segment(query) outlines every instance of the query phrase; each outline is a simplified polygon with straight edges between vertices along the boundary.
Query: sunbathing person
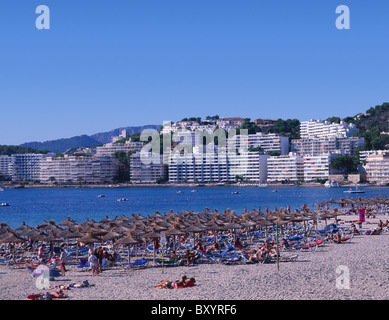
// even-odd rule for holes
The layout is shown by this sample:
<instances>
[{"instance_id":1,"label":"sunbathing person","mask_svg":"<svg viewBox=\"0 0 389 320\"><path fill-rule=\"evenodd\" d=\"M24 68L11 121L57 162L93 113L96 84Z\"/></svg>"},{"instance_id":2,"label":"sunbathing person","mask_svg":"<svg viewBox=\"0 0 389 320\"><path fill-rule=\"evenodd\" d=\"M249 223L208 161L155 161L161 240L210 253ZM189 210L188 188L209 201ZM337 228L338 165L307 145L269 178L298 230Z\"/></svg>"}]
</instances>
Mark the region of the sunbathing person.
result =
<instances>
[{"instance_id":1,"label":"sunbathing person","mask_svg":"<svg viewBox=\"0 0 389 320\"><path fill-rule=\"evenodd\" d=\"M256 250L252 250L252 254L249 254L249 257L248 262L251 263L255 263L259 262L259 256Z\"/></svg>"},{"instance_id":2,"label":"sunbathing person","mask_svg":"<svg viewBox=\"0 0 389 320\"><path fill-rule=\"evenodd\" d=\"M332 240L336 243L341 243L341 236L339 232L337 232L333 238Z\"/></svg>"},{"instance_id":3,"label":"sunbathing person","mask_svg":"<svg viewBox=\"0 0 389 320\"><path fill-rule=\"evenodd\" d=\"M154 287L161 288L181 288L191 286L193 286L195 282L195 281L194 277L187 281L188 278L184 275L181 279L181 280L174 281L170 280L162 280L160 281L162 282Z\"/></svg>"},{"instance_id":4,"label":"sunbathing person","mask_svg":"<svg viewBox=\"0 0 389 320\"><path fill-rule=\"evenodd\" d=\"M355 234L360 234L359 230L358 230L354 224L352 224L351 227L351 231Z\"/></svg>"},{"instance_id":5,"label":"sunbathing person","mask_svg":"<svg viewBox=\"0 0 389 320\"><path fill-rule=\"evenodd\" d=\"M194 255L188 248L186 254L182 257L185 258L186 258L187 262L188 265L193 263Z\"/></svg>"},{"instance_id":6,"label":"sunbathing person","mask_svg":"<svg viewBox=\"0 0 389 320\"><path fill-rule=\"evenodd\" d=\"M169 263L173 263L177 261L178 257L178 254L177 256L175 249L170 256L169 261Z\"/></svg>"}]
</instances>

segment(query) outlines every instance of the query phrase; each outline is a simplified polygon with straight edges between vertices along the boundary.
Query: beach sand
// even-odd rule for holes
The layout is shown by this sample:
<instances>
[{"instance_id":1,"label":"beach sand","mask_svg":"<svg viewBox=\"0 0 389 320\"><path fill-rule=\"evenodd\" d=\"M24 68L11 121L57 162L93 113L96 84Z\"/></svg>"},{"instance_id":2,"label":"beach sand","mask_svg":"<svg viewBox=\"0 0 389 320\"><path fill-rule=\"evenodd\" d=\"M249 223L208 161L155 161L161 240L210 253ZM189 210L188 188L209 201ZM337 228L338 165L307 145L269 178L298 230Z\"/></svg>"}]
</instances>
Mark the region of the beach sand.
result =
<instances>
[{"instance_id":1,"label":"beach sand","mask_svg":"<svg viewBox=\"0 0 389 320\"><path fill-rule=\"evenodd\" d=\"M382 234L370 236L364 235L355 236L350 243L337 244L329 243L313 252L299 252L299 259L295 262L281 262L279 272L275 264L229 265L211 264L165 268L155 267L134 270L117 267L104 271L93 278L90 271L73 270L69 265L67 274L50 282L55 286L88 280L93 286L87 288L73 289L65 291L69 300L227 300L277 300L281 299L316 300L376 300L389 299L389 257L388 253L389 231ZM49 291L37 289L34 278L30 276L26 269L12 269L4 265L0 267L0 300L25 300L29 294ZM196 286L182 289L161 289L153 287L163 279L177 280L183 275L196 278ZM345 266L349 272L349 288L345 287L347 282L343 281ZM339 266L343 268L341 273L336 273ZM367 228L372 228L376 225L366 225Z\"/></svg>"}]
</instances>

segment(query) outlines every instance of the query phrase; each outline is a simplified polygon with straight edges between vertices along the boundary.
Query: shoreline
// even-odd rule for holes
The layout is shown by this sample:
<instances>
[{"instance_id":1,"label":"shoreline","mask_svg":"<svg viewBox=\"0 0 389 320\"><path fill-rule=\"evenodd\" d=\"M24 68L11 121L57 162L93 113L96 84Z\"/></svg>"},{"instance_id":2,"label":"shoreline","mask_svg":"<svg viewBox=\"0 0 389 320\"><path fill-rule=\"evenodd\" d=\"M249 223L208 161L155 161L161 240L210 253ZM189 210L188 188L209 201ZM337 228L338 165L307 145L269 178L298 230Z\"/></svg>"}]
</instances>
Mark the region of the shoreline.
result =
<instances>
[{"instance_id":1,"label":"shoreline","mask_svg":"<svg viewBox=\"0 0 389 320\"><path fill-rule=\"evenodd\" d=\"M15 185L0 184L0 187L4 189L62 189L66 188L81 189L108 188L178 188L196 188L213 187L217 188L226 187L246 187L265 188L270 187L274 188L289 187L306 187L325 188L324 184L316 183L302 183L298 185L291 184L273 183L261 184L263 185L255 184L192 184L188 183L182 184L173 183L171 184L113 184L91 185L49 185L37 184ZM367 187L371 188L378 187L382 188L389 187L383 185L361 184L345 184L338 187L339 188L344 188Z\"/></svg>"}]
</instances>

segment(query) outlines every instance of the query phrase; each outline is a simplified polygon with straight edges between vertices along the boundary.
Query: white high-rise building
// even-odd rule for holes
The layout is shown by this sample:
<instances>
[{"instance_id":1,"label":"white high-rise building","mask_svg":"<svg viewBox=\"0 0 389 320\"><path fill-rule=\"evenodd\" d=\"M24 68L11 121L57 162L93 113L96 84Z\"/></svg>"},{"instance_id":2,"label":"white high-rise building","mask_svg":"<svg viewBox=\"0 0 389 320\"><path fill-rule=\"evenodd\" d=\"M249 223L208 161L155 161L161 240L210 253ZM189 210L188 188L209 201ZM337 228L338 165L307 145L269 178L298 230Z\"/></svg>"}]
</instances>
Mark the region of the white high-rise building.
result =
<instances>
[{"instance_id":1,"label":"white high-rise building","mask_svg":"<svg viewBox=\"0 0 389 320\"><path fill-rule=\"evenodd\" d=\"M184 181L195 182L222 182L235 181L237 177L241 178L245 181L260 183L266 181L267 175L267 160L270 156L261 154L258 152L249 152L242 154L220 152L216 153L212 152L208 153L197 152L183 154L171 153L169 160L169 182L180 182Z\"/></svg>"},{"instance_id":2,"label":"white high-rise building","mask_svg":"<svg viewBox=\"0 0 389 320\"><path fill-rule=\"evenodd\" d=\"M154 153L147 153L147 155L142 154L139 152L131 155L130 158L130 175L132 183L155 183L159 180L167 180L168 177L167 172L167 165L163 164L163 159L162 155ZM146 156L146 159L142 158Z\"/></svg>"},{"instance_id":3,"label":"white high-rise building","mask_svg":"<svg viewBox=\"0 0 389 320\"><path fill-rule=\"evenodd\" d=\"M0 155L0 178L8 179L12 177L12 160L11 156L5 155Z\"/></svg>"},{"instance_id":4,"label":"white high-rise building","mask_svg":"<svg viewBox=\"0 0 389 320\"><path fill-rule=\"evenodd\" d=\"M12 176L12 181L40 181L41 165L41 161L48 155L38 154L15 154L11 156Z\"/></svg>"},{"instance_id":5,"label":"white high-rise building","mask_svg":"<svg viewBox=\"0 0 389 320\"><path fill-rule=\"evenodd\" d=\"M351 155L355 154L356 150L364 144L364 138L356 137L344 137L340 138L335 137L331 138L324 138L302 139L294 139L291 144L292 148L292 152L296 153L303 156L307 155L314 156L325 154Z\"/></svg>"},{"instance_id":6,"label":"white high-rise building","mask_svg":"<svg viewBox=\"0 0 389 320\"><path fill-rule=\"evenodd\" d=\"M389 183L389 151L378 154L371 154L366 157L366 164L364 167L366 171L366 180L371 183L385 184Z\"/></svg>"},{"instance_id":7,"label":"white high-rise building","mask_svg":"<svg viewBox=\"0 0 389 320\"><path fill-rule=\"evenodd\" d=\"M275 133L264 134L264 133L259 132L255 134L241 135L237 135L227 139L227 143L229 146L235 143L237 150L246 147L247 150L251 147L255 148L260 147L266 152L279 152L280 155L284 155L288 154L289 150L289 138Z\"/></svg>"},{"instance_id":8,"label":"white high-rise building","mask_svg":"<svg viewBox=\"0 0 389 320\"><path fill-rule=\"evenodd\" d=\"M112 183L118 172L118 160L113 157L99 157L77 156L69 156L65 155L64 157L47 157L42 160L41 165L41 174L40 179L42 183L51 183L55 182L60 183L88 183L92 184L97 183Z\"/></svg>"},{"instance_id":9,"label":"white high-rise building","mask_svg":"<svg viewBox=\"0 0 389 320\"><path fill-rule=\"evenodd\" d=\"M301 139L324 138L349 137L353 134L357 132L358 130L354 124L349 124L342 121L339 123L332 123L328 121L316 120L311 120L309 121L304 121L300 123L300 135Z\"/></svg>"},{"instance_id":10,"label":"white high-rise building","mask_svg":"<svg viewBox=\"0 0 389 320\"><path fill-rule=\"evenodd\" d=\"M304 157L294 154L288 154L290 155L274 156L270 157L267 161L267 182L294 181L304 180Z\"/></svg>"},{"instance_id":11,"label":"white high-rise building","mask_svg":"<svg viewBox=\"0 0 389 320\"><path fill-rule=\"evenodd\" d=\"M317 179L328 179L330 173L330 169L331 159L336 155L325 154L321 154L323 155L311 156L308 155L304 156L304 181L311 182L309 181L314 181Z\"/></svg>"}]
</instances>

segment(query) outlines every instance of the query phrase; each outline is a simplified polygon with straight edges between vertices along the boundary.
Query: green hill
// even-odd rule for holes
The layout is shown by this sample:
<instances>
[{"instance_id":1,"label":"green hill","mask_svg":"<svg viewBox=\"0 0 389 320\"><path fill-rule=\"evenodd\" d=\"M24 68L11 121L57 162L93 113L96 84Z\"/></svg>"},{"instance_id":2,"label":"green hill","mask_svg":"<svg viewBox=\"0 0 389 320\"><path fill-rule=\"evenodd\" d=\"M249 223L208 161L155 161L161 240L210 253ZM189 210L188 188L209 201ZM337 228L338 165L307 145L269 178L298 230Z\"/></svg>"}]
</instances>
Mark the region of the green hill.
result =
<instances>
[{"instance_id":1,"label":"green hill","mask_svg":"<svg viewBox=\"0 0 389 320\"><path fill-rule=\"evenodd\" d=\"M73 148L93 146L102 144L100 142L86 135L77 136L70 138L66 138L48 141L42 142L31 142L20 145L22 147L26 147L33 148L41 150L48 150L53 152L62 153L69 149Z\"/></svg>"},{"instance_id":2,"label":"green hill","mask_svg":"<svg viewBox=\"0 0 389 320\"><path fill-rule=\"evenodd\" d=\"M0 145L0 155L7 155L9 156L13 154L23 154L30 153L41 154L45 154L49 152L50 151L44 150L38 150L33 148L27 147L16 146Z\"/></svg>"}]
</instances>

